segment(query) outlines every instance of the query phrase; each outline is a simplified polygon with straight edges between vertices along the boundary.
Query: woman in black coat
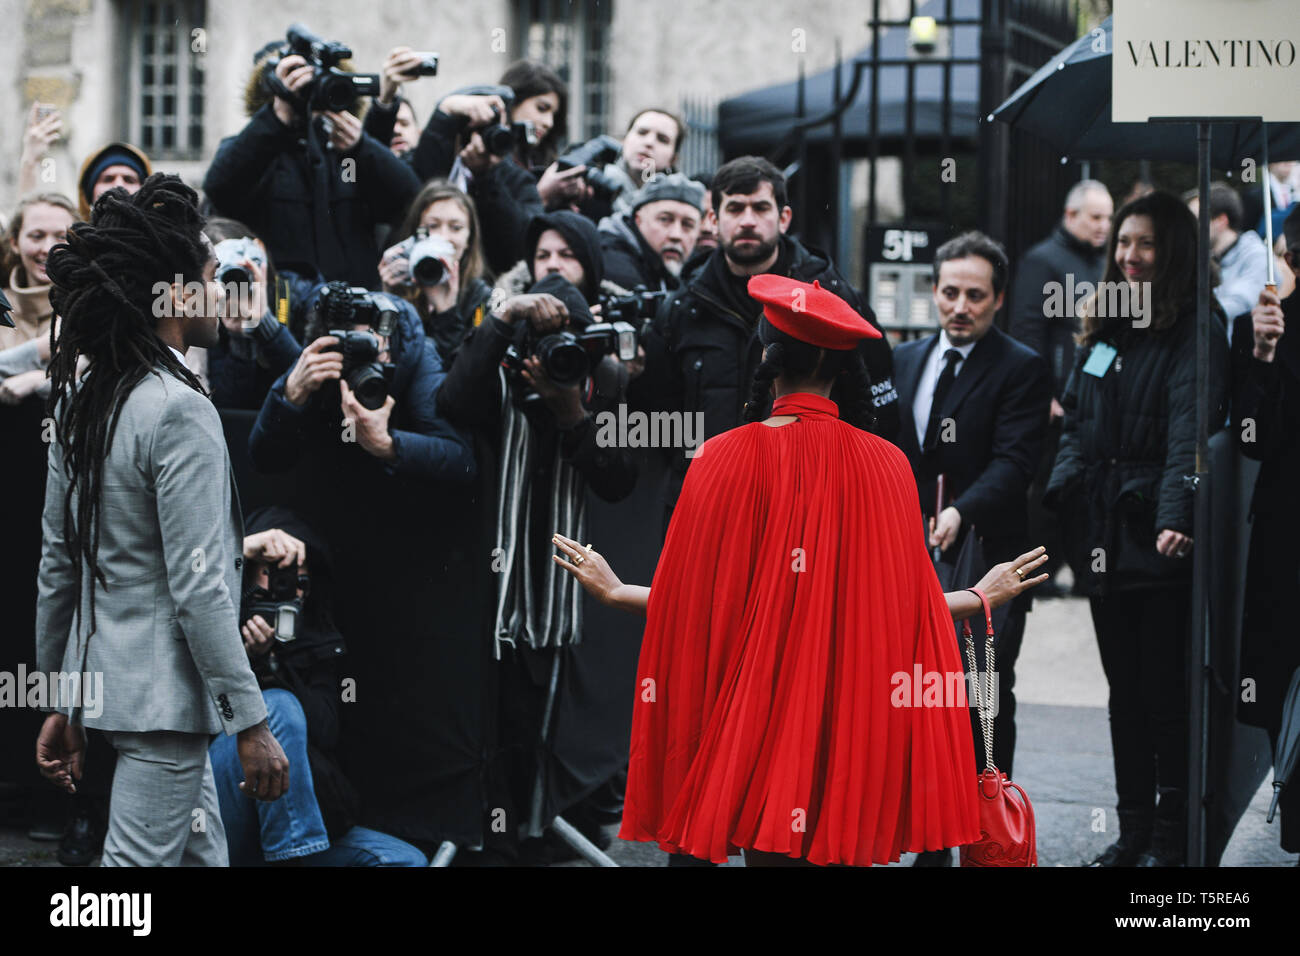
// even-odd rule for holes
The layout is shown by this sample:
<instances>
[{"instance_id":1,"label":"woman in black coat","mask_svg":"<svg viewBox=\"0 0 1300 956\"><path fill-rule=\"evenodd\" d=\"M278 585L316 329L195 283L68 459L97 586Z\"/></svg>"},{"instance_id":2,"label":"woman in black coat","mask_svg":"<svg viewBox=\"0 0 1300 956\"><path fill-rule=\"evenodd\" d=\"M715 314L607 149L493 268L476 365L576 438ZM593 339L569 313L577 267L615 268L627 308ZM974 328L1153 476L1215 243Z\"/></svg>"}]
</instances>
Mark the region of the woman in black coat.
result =
<instances>
[{"instance_id":1,"label":"woman in black coat","mask_svg":"<svg viewBox=\"0 0 1300 956\"><path fill-rule=\"evenodd\" d=\"M449 368L464 341L487 316L492 290L485 278L485 267L480 226L474 200L446 180L432 180L423 187L412 203L402 223L389 239L390 246L384 253L379 269L384 291L404 297L414 305L421 318L426 335L434 341L445 369ZM445 265L438 284L430 286L419 283L411 276L410 249L401 247L413 235L420 239L435 237L448 242L456 254Z\"/></svg>"},{"instance_id":2,"label":"woman in black coat","mask_svg":"<svg viewBox=\"0 0 1300 956\"><path fill-rule=\"evenodd\" d=\"M1120 837L1092 863L1099 866L1166 866L1183 862L1188 764L1188 723L1186 702L1186 641L1190 625L1194 495L1184 479L1195 472L1196 412L1196 220L1186 206L1170 194L1154 193L1127 204L1116 214L1108 246L1107 267L1096 296L1087 303L1074 368L1065 392L1062 439L1044 500L1049 507L1080 507L1087 536L1079 551L1090 559L1080 570L1082 591L1088 595L1102 662L1110 690L1109 709L1118 801ZM1226 417L1227 343L1221 317L1212 313L1210 424L1213 432Z\"/></svg>"},{"instance_id":3,"label":"woman in black coat","mask_svg":"<svg viewBox=\"0 0 1300 956\"><path fill-rule=\"evenodd\" d=\"M534 170L553 161L559 138L565 135L568 95L567 87L555 73L542 65L523 61L512 64L501 77L498 85L509 87L515 100L507 118L512 122L530 121L540 141L531 146L520 142L508 155L498 156L487 150L478 131L495 122L506 122L504 101L494 95L454 93L443 98L429 119L413 153L413 168L422 180L443 176L462 186L475 201L483 229L483 247L490 270L498 274L508 269L524 254L523 237L529 221L544 211L544 198L558 188L578 188L574 173L563 176L549 166L544 174Z\"/></svg>"},{"instance_id":4,"label":"woman in black coat","mask_svg":"<svg viewBox=\"0 0 1300 956\"><path fill-rule=\"evenodd\" d=\"M1275 748L1284 712L1283 703L1292 675L1300 665L1300 641L1287 598L1300 588L1300 552L1295 545L1300 526L1294 505L1296 477L1300 472L1300 285L1282 302L1267 292L1253 311L1234 322L1234 370L1233 425L1243 454L1261 462L1251 506L1251 530L1242 636L1241 676L1254 682L1237 707L1241 722L1266 729ZM1281 799L1281 847L1290 853L1300 852L1300 783L1283 788ZM1300 214L1297 210L1286 219L1289 266L1300 271Z\"/></svg>"}]
</instances>

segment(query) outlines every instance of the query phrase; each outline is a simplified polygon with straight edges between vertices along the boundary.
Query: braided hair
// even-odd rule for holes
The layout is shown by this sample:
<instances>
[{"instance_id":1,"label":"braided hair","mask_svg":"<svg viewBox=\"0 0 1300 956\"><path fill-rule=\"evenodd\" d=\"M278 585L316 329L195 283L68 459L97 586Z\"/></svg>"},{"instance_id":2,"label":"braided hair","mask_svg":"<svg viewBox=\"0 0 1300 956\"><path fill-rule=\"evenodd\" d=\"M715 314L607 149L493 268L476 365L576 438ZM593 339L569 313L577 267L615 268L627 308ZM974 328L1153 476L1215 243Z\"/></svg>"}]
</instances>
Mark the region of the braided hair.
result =
<instances>
[{"instance_id":1,"label":"braided hair","mask_svg":"<svg viewBox=\"0 0 1300 956\"><path fill-rule=\"evenodd\" d=\"M770 392L775 379L780 375L791 381L837 382L841 392L842 419L866 431L874 425L875 417L871 401L871 381L860 350L833 350L823 349L797 339L778 329L762 315L758 329L759 339L765 347L765 355L756 370L751 388L750 399L745 408L745 420L750 423L766 418L771 403Z\"/></svg>"},{"instance_id":2,"label":"braided hair","mask_svg":"<svg viewBox=\"0 0 1300 956\"><path fill-rule=\"evenodd\" d=\"M132 195L120 187L107 191L96 201L90 222L73 224L66 242L53 248L47 263L53 309L62 319L57 340L51 325L50 396L46 412L54 418L68 484L64 502L63 533L80 594L83 558L94 579L107 590L107 583L98 561L103 462L110 448L123 403L138 383L158 365L204 395L200 382L157 335L156 283L200 280L210 254L201 233L203 224L195 192L174 175L154 174ZM90 636L95 632L94 586L90 595ZM78 359L88 359L85 373L77 379Z\"/></svg>"}]
</instances>

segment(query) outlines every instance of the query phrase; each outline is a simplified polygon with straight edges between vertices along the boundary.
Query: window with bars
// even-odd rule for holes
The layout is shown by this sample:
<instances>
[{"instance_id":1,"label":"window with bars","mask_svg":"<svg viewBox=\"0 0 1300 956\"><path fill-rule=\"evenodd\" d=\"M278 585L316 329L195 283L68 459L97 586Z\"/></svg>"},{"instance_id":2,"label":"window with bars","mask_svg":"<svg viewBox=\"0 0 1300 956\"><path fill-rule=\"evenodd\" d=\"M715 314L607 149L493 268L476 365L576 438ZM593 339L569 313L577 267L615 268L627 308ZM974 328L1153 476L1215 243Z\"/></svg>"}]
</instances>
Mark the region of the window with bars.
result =
<instances>
[{"instance_id":1,"label":"window with bars","mask_svg":"<svg viewBox=\"0 0 1300 956\"><path fill-rule=\"evenodd\" d=\"M128 102L128 137L154 159L199 159L203 150L206 50L206 0L130 0L125 9L130 58Z\"/></svg>"},{"instance_id":2,"label":"window with bars","mask_svg":"<svg viewBox=\"0 0 1300 956\"><path fill-rule=\"evenodd\" d=\"M520 40L516 55L548 65L567 83L570 92L569 133L571 140L580 142L608 131L610 90L608 61L612 0L518 0L516 7L517 27L515 35Z\"/></svg>"}]
</instances>

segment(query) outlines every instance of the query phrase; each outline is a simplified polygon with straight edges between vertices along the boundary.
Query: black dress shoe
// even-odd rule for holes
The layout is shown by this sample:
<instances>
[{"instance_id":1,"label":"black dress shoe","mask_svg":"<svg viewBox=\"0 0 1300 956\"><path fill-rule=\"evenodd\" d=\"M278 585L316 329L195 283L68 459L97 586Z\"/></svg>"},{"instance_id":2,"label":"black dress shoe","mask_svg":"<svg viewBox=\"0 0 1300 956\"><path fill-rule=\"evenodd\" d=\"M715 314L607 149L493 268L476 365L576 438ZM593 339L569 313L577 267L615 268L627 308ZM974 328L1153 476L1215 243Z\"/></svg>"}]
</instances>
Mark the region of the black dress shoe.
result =
<instances>
[{"instance_id":1,"label":"black dress shoe","mask_svg":"<svg viewBox=\"0 0 1300 956\"><path fill-rule=\"evenodd\" d=\"M1151 849L1141 855L1133 866L1140 867L1181 867L1185 865L1185 853L1181 850L1168 847L1158 847L1153 845Z\"/></svg>"},{"instance_id":2,"label":"black dress shoe","mask_svg":"<svg viewBox=\"0 0 1300 956\"><path fill-rule=\"evenodd\" d=\"M74 816L60 842L56 857L62 865L76 867L89 866L93 859L102 852L105 836L105 829L93 811L83 811Z\"/></svg>"},{"instance_id":3,"label":"black dress shoe","mask_svg":"<svg viewBox=\"0 0 1300 956\"><path fill-rule=\"evenodd\" d=\"M1138 860L1144 855L1150 836L1139 838L1129 838L1122 835L1119 840L1109 846L1097 857L1085 865L1089 867L1128 867L1139 865Z\"/></svg>"},{"instance_id":4,"label":"black dress shoe","mask_svg":"<svg viewBox=\"0 0 1300 956\"><path fill-rule=\"evenodd\" d=\"M935 851L921 851L911 866L918 867L953 867L951 848Z\"/></svg>"}]
</instances>

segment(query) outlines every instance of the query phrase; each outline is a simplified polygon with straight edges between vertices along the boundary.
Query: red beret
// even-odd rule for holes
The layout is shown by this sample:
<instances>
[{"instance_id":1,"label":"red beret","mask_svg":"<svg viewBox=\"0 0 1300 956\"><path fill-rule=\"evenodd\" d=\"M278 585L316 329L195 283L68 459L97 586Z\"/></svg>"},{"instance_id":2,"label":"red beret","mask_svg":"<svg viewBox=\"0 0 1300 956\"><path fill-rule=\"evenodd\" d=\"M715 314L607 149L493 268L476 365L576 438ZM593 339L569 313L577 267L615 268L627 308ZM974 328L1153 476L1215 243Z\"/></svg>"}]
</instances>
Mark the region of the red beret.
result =
<instances>
[{"instance_id":1,"label":"red beret","mask_svg":"<svg viewBox=\"0 0 1300 956\"><path fill-rule=\"evenodd\" d=\"M747 284L748 295L764 304L764 314L774 327L796 339L821 348L846 351L855 348L858 341L868 338L881 338L882 334L839 296L821 287L816 280L811 284L774 274L760 274L750 278Z\"/></svg>"}]
</instances>

